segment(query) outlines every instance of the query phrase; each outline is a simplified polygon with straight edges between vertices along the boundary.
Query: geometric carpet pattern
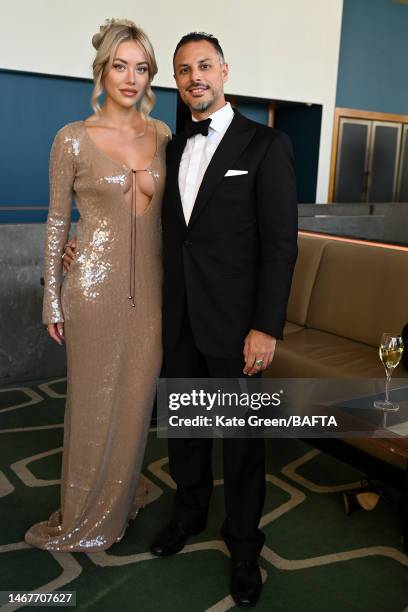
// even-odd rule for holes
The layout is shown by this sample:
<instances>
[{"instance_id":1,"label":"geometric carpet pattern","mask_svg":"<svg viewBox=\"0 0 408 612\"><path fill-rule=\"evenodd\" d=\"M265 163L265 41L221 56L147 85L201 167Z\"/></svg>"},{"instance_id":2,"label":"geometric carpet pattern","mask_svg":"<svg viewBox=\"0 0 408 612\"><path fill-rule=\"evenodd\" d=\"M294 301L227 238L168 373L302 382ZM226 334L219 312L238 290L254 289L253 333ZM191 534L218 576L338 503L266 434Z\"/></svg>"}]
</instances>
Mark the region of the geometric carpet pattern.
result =
<instances>
[{"instance_id":1,"label":"geometric carpet pattern","mask_svg":"<svg viewBox=\"0 0 408 612\"><path fill-rule=\"evenodd\" d=\"M214 464L215 484L206 531L192 538L182 552L171 558L155 558L148 552L151 541L170 515L174 484L168 472L167 440L157 438L155 429L150 430L143 471L150 490L147 505L130 525L123 539L104 553L52 553L31 548L24 541L24 533L33 523L46 518L58 507L66 379L58 379L0 388L0 590L37 592L76 591L77 609L91 612L124 611L202 611L221 612L235 608L229 593L229 555L218 531L223 519L223 487L220 443L215 441ZM408 557L403 552L398 517L396 492L388 491L388 503L382 500L372 512L360 511L348 516L344 513L341 491L357 485L363 474L344 463L296 439L269 439L267 443L267 496L261 526L267 537L260 560L264 585L262 596L255 609L261 611L354 612L408 612ZM30 609L23 606L7 605L0 610Z\"/></svg>"}]
</instances>

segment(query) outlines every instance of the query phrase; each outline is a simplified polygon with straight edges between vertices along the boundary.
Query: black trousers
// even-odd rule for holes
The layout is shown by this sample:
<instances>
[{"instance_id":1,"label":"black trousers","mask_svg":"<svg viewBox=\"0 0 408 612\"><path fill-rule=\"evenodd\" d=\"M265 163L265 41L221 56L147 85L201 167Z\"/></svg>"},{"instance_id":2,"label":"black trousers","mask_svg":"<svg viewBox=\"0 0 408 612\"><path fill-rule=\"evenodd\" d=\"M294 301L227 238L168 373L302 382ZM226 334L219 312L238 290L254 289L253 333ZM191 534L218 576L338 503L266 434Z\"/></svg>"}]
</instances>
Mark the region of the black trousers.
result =
<instances>
[{"instance_id":1,"label":"black trousers","mask_svg":"<svg viewBox=\"0 0 408 612\"><path fill-rule=\"evenodd\" d=\"M221 533L234 561L257 558L266 538L258 528L263 509L265 494L265 447L263 439L255 438L232 439L223 438L223 451L224 493L226 516L221 529ZM168 438L170 473L177 486L174 502L173 518L181 522L186 530L199 531L205 527L210 499L213 487L212 462L212 439L203 438L185 439ZM243 377L244 358L238 355L235 359L214 358L201 353L195 344L188 317L186 312L178 344L173 348L164 348L164 373L167 378L234 378Z\"/></svg>"}]
</instances>

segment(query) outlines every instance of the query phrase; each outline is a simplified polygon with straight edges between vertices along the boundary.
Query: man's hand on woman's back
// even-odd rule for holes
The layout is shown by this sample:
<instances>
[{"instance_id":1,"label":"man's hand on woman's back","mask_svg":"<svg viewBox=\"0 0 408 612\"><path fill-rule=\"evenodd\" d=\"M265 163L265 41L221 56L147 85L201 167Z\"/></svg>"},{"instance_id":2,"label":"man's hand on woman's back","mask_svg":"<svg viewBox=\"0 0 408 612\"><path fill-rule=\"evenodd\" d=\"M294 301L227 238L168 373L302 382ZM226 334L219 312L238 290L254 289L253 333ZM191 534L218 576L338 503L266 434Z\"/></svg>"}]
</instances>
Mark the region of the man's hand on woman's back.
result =
<instances>
[{"instance_id":1,"label":"man's hand on woman's back","mask_svg":"<svg viewBox=\"0 0 408 612\"><path fill-rule=\"evenodd\" d=\"M68 241L64 248L63 265L64 272L66 273L73 262L75 258L76 254L76 247L77 241L75 235L71 240Z\"/></svg>"}]
</instances>

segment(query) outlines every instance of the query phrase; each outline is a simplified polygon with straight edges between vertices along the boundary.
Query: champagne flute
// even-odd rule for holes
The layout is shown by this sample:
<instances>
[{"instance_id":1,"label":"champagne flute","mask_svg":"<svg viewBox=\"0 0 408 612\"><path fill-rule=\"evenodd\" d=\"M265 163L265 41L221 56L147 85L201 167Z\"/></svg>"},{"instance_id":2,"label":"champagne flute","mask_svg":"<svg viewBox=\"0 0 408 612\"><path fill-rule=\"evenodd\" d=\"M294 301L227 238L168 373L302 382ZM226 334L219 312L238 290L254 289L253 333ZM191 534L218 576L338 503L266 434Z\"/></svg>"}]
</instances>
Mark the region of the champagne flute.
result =
<instances>
[{"instance_id":1,"label":"champagne flute","mask_svg":"<svg viewBox=\"0 0 408 612\"><path fill-rule=\"evenodd\" d=\"M404 349L403 338L399 335L388 333L382 333L381 342L379 348L379 355L385 369L386 374L385 395L385 401L374 401L374 407L385 411L397 411L399 407L398 403L392 402L389 399L389 388L393 372L400 362Z\"/></svg>"}]
</instances>

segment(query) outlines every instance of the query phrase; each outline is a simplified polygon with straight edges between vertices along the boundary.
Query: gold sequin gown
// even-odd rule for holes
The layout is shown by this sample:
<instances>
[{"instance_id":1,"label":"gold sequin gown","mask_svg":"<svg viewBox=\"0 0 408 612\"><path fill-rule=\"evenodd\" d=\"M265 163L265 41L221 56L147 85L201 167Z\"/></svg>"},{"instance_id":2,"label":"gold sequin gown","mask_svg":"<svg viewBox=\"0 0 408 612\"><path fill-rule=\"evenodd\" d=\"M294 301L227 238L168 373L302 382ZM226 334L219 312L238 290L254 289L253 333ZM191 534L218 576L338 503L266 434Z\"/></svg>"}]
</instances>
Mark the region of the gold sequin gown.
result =
<instances>
[{"instance_id":1,"label":"gold sequin gown","mask_svg":"<svg viewBox=\"0 0 408 612\"><path fill-rule=\"evenodd\" d=\"M48 521L35 524L26 534L26 541L33 546L54 551L94 551L106 549L122 536L130 518L134 517L146 494L146 486L140 474L153 403L156 379L159 375L162 357L161 338L161 204L165 175L165 148L170 136L168 126L155 120L156 154L149 167L134 171L108 157L92 140L83 122L70 123L58 132L52 148L50 162L50 207L47 225L45 255L45 285L43 319L44 324L64 321L67 356L67 400L65 418L60 510L55 512ZM62 252L68 238L73 192L80 214L77 230L77 255L62 284ZM135 214L139 172L147 173L154 180L154 194L143 214Z\"/></svg>"}]
</instances>

